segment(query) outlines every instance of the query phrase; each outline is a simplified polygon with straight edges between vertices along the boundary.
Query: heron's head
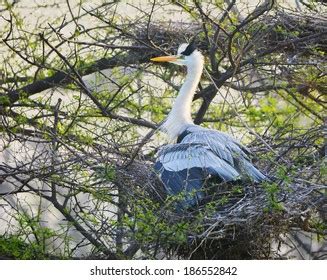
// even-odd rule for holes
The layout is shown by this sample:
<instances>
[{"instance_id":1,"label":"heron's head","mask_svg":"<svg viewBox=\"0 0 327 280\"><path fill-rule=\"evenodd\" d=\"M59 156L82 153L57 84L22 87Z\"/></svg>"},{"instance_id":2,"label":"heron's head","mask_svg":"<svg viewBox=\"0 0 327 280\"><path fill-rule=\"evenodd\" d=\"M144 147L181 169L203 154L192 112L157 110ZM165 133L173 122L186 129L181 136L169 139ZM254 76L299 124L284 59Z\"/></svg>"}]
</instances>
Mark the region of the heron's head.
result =
<instances>
[{"instance_id":1,"label":"heron's head","mask_svg":"<svg viewBox=\"0 0 327 280\"><path fill-rule=\"evenodd\" d=\"M197 50L195 45L194 42L192 42L188 44L184 43L180 45L177 51L177 55L168 56L164 56L152 58L151 61L158 62L168 62L180 65L190 66L199 62L203 62L203 57L201 53Z\"/></svg>"}]
</instances>

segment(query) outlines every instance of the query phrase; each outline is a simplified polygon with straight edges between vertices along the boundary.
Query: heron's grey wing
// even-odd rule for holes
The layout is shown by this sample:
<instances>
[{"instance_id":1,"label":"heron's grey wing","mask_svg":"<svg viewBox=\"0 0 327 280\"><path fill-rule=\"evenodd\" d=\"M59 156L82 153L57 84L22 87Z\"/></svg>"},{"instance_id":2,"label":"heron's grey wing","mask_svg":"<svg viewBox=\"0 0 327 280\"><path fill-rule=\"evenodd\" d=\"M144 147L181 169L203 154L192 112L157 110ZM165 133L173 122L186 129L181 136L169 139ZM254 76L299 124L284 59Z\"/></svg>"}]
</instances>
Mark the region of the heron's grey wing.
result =
<instances>
[{"instance_id":1,"label":"heron's grey wing","mask_svg":"<svg viewBox=\"0 0 327 280\"><path fill-rule=\"evenodd\" d=\"M221 178L222 181L231 181L237 179L239 173L230 165L224 160L218 157L210 148L210 147L201 143L179 143L181 144L166 145L159 151L157 161L154 167L161 179L168 193L176 195L185 192L187 195L184 201L184 205L194 205L198 199L204 195L200 190L203 185L204 181L213 176Z\"/></svg>"},{"instance_id":2,"label":"heron's grey wing","mask_svg":"<svg viewBox=\"0 0 327 280\"><path fill-rule=\"evenodd\" d=\"M251 153L248 149L232 137L222 132L208 129L197 126L192 126L187 129L190 132L182 139L181 143L192 143L194 142L209 146L212 151L221 159L225 161L238 171L242 176L244 178L248 178L256 182L259 182L266 179L266 176L261 173L251 162L248 156Z\"/></svg>"}]
</instances>

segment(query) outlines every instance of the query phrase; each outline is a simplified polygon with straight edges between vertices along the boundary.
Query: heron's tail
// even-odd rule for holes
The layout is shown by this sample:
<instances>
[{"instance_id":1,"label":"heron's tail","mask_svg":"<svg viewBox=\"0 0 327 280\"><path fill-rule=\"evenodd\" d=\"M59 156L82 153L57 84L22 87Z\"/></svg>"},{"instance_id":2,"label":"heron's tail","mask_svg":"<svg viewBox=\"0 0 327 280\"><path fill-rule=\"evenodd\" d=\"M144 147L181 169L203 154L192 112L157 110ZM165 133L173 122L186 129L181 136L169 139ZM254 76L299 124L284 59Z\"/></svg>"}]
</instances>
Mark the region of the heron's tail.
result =
<instances>
[{"instance_id":1,"label":"heron's tail","mask_svg":"<svg viewBox=\"0 0 327 280\"><path fill-rule=\"evenodd\" d=\"M242 163L242 168L245 174L253 181L258 183L264 181L269 180L269 178L260 171L250 162L246 160L243 162Z\"/></svg>"}]
</instances>

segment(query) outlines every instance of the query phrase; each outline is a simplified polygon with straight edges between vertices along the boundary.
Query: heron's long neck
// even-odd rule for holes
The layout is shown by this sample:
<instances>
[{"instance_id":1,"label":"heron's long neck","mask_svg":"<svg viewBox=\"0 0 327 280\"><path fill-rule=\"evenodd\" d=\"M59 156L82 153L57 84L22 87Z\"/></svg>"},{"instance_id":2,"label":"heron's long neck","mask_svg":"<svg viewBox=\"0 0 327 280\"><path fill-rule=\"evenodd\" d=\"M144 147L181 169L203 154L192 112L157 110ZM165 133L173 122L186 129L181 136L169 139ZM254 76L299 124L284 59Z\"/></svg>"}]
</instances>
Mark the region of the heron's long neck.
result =
<instances>
[{"instance_id":1,"label":"heron's long neck","mask_svg":"<svg viewBox=\"0 0 327 280\"><path fill-rule=\"evenodd\" d=\"M187 75L184 83L181 88L172 108L172 109L167 118L161 127L162 130L167 133L170 138L173 139L177 137L184 130L186 126L193 123L191 115L191 106L194 95L198 84L200 80L203 68L203 61L199 59L199 62L187 67Z\"/></svg>"}]
</instances>

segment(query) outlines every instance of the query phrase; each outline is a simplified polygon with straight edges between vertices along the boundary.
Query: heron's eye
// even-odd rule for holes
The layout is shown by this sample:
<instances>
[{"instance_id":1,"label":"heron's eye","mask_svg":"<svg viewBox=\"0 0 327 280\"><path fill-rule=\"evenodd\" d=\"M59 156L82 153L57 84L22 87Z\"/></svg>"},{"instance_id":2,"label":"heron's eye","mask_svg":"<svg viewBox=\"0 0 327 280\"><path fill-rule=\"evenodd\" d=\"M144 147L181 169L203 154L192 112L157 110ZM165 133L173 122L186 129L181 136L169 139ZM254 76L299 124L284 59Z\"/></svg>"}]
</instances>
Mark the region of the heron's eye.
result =
<instances>
[{"instance_id":1,"label":"heron's eye","mask_svg":"<svg viewBox=\"0 0 327 280\"><path fill-rule=\"evenodd\" d=\"M183 59L184 61L185 57L184 55L180 55L180 59Z\"/></svg>"}]
</instances>

